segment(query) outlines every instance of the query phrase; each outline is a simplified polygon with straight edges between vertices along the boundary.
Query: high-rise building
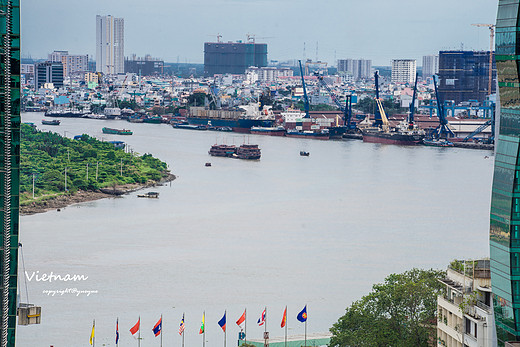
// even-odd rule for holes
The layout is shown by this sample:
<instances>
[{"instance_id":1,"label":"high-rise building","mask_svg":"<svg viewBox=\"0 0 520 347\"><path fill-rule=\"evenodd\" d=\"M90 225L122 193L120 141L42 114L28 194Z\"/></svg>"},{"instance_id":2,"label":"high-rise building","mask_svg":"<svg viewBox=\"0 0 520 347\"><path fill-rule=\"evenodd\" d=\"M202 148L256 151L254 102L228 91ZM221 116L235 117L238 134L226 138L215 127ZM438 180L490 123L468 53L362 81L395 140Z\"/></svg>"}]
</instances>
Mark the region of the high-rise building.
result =
<instances>
[{"instance_id":1,"label":"high-rise building","mask_svg":"<svg viewBox=\"0 0 520 347\"><path fill-rule=\"evenodd\" d=\"M149 55L147 55L143 58L141 57L137 57L135 54L130 58L125 59L125 73L134 73L139 74L143 76L149 76L163 74L164 70L164 61L157 58L153 58Z\"/></svg>"},{"instance_id":2,"label":"high-rise building","mask_svg":"<svg viewBox=\"0 0 520 347\"><path fill-rule=\"evenodd\" d=\"M439 95L442 100L452 100L457 104L465 101L476 100L482 103L488 95L489 73L489 52L485 51L441 51L439 54L439 86L438 84ZM496 66L493 60L492 75L491 93L495 93Z\"/></svg>"},{"instance_id":3,"label":"high-rise building","mask_svg":"<svg viewBox=\"0 0 520 347\"><path fill-rule=\"evenodd\" d=\"M43 62L35 64L34 73L35 75L34 80L35 84L35 88L38 89L43 86L47 83L51 83L57 88L63 87L64 75L64 71L62 62Z\"/></svg>"},{"instance_id":4,"label":"high-rise building","mask_svg":"<svg viewBox=\"0 0 520 347\"><path fill-rule=\"evenodd\" d=\"M216 74L244 74L246 69L252 66L259 67L263 67L267 66L267 44L249 42L245 43L241 42L218 42L214 43L206 42L204 45L204 72L206 76L212 76Z\"/></svg>"},{"instance_id":5,"label":"high-rise building","mask_svg":"<svg viewBox=\"0 0 520 347\"><path fill-rule=\"evenodd\" d=\"M493 296L493 300L498 346L504 346L507 341L520 341L520 110L520 54L520 38L517 34L520 30L520 14L519 10L520 0L499 0L496 28L496 63L498 70L498 81L500 105L499 128L495 143L496 149L492 190L490 220L490 265Z\"/></svg>"},{"instance_id":6,"label":"high-rise building","mask_svg":"<svg viewBox=\"0 0 520 347\"><path fill-rule=\"evenodd\" d=\"M48 61L53 62L62 62L62 58L63 56L67 56L69 54L68 51L55 51L53 53L49 54L48 55Z\"/></svg>"},{"instance_id":7,"label":"high-rise building","mask_svg":"<svg viewBox=\"0 0 520 347\"><path fill-rule=\"evenodd\" d=\"M392 83L412 83L415 81L416 73L416 60L412 59L392 59L392 64L391 79Z\"/></svg>"},{"instance_id":8,"label":"high-rise building","mask_svg":"<svg viewBox=\"0 0 520 347\"><path fill-rule=\"evenodd\" d=\"M0 134L2 145L0 149L0 220L3 228L0 234L0 285L2 289L0 294L2 305L0 319L0 346L14 347L17 316L17 291L19 216L20 147L20 45L20 0L0 0L0 12L2 16L0 27L0 33L3 42L8 42L2 49L2 69L0 69L0 77L2 92L0 98Z\"/></svg>"},{"instance_id":9,"label":"high-rise building","mask_svg":"<svg viewBox=\"0 0 520 347\"><path fill-rule=\"evenodd\" d=\"M83 73L88 71L88 55L71 55L66 51L55 51L48 55L48 61L53 62L60 62L63 64L64 76L70 76L76 73Z\"/></svg>"},{"instance_id":10,"label":"high-rise building","mask_svg":"<svg viewBox=\"0 0 520 347\"><path fill-rule=\"evenodd\" d=\"M438 74L439 70L439 55L426 55L428 56L423 56L422 75L423 79L430 78L434 75Z\"/></svg>"},{"instance_id":11,"label":"high-rise building","mask_svg":"<svg viewBox=\"0 0 520 347\"><path fill-rule=\"evenodd\" d=\"M358 80L362 79L371 78L372 62L371 60L359 59L339 59L338 62L338 72L344 72L348 75L352 76L354 80Z\"/></svg>"},{"instance_id":12,"label":"high-rise building","mask_svg":"<svg viewBox=\"0 0 520 347\"><path fill-rule=\"evenodd\" d=\"M124 73L124 19L110 16L104 16L96 15L96 72L101 72L105 74L115 74Z\"/></svg>"}]
</instances>

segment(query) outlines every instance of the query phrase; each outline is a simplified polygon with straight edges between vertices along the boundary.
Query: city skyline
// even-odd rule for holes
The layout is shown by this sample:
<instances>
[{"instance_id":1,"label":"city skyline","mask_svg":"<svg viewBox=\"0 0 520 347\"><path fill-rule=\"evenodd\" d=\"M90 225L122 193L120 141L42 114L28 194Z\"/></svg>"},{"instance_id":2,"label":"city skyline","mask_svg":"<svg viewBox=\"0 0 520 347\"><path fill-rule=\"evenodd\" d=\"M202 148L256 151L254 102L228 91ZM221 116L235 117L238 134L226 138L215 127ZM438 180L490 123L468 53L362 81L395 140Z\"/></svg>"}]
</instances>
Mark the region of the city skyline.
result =
<instances>
[{"instance_id":1,"label":"city skyline","mask_svg":"<svg viewBox=\"0 0 520 347\"><path fill-rule=\"evenodd\" d=\"M416 59L420 63L424 55L435 54L439 51L452 49L489 50L489 31L485 28L473 27L473 23L496 23L496 2L461 0L455 3L443 0L426 4L411 0L400 1L399 6L383 0L371 0L347 4L338 0L332 0L324 4L301 0L297 2L265 0L255 0L244 2L238 0L194 1L189 3L154 0L146 4L134 1L113 0L109 2L97 0L86 3L77 3L70 11L70 2L56 0L51 3L29 0L22 3L22 57L44 58L53 50L67 50L74 54L88 54L94 58L96 40L95 25L96 15L111 15L125 20L125 56L150 54L167 62L203 63L204 42L215 42L219 33L224 41L246 41L246 34L256 35L258 42L268 43L268 60L317 59L334 64L336 59L354 58L371 59L374 65L390 65L392 59Z\"/></svg>"}]
</instances>

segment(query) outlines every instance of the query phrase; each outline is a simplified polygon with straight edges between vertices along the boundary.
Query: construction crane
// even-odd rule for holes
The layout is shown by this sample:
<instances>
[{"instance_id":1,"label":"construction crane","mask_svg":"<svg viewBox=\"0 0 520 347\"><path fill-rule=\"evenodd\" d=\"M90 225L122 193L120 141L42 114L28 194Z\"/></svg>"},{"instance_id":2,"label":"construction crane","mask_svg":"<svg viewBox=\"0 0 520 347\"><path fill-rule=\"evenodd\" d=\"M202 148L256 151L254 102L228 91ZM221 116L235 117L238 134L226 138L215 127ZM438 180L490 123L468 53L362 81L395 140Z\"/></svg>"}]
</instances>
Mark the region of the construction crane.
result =
<instances>
[{"instance_id":1,"label":"construction crane","mask_svg":"<svg viewBox=\"0 0 520 347\"><path fill-rule=\"evenodd\" d=\"M378 99L381 104L381 100L379 96L379 74L377 70L376 70L374 74L375 82L375 96L377 107L374 113L374 117L375 117L373 125L377 127L382 125L383 124L382 115L379 106L377 103Z\"/></svg>"},{"instance_id":2,"label":"construction crane","mask_svg":"<svg viewBox=\"0 0 520 347\"><path fill-rule=\"evenodd\" d=\"M495 25L493 24L472 24L473 26L480 27L487 27L490 31L490 43L489 62L489 66L488 95L490 95L492 90L492 82L493 60L493 51L494 43Z\"/></svg>"},{"instance_id":3,"label":"construction crane","mask_svg":"<svg viewBox=\"0 0 520 347\"><path fill-rule=\"evenodd\" d=\"M305 117L303 118L310 118L309 111L309 102L306 90L306 87L304 79L303 71L302 67L301 60L299 60L299 64L301 77L303 90L304 94L304 99Z\"/></svg>"},{"instance_id":4,"label":"construction crane","mask_svg":"<svg viewBox=\"0 0 520 347\"><path fill-rule=\"evenodd\" d=\"M343 105L327 83L325 82L324 77L316 73L319 83L325 88L331 97L333 101L344 114L344 126L349 130L356 130L356 125L351 122L352 112L352 95L350 94L346 96L346 102L344 107Z\"/></svg>"},{"instance_id":5,"label":"construction crane","mask_svg":"<svg viewBox=\"0 0 520 347\"><path fill-rule=\"evenodd\" d=\"M448 127L448 123L447 119L445 115L445 111L444 106L439 97L437 85L436 77L434 74L433 79L437 104L437 110L439 121L439 126L435 130L435 134L431 134L436 138L441 138L443 137L447 139L448 135L455 136L451 129Z\"/></svg>"},{"instance_id":6,"label":"construction crane","mask_svg":"<svg viewBox=\"0 0 520 347\"><path fill-rule=\"evenodd\" d=\"M409 130L412 130L414 127L414 120L415 106L415 102L417 89L418 73L416 73L414 86L412 100L409 108L408 125Z\"/></svg>"}]
</instances>

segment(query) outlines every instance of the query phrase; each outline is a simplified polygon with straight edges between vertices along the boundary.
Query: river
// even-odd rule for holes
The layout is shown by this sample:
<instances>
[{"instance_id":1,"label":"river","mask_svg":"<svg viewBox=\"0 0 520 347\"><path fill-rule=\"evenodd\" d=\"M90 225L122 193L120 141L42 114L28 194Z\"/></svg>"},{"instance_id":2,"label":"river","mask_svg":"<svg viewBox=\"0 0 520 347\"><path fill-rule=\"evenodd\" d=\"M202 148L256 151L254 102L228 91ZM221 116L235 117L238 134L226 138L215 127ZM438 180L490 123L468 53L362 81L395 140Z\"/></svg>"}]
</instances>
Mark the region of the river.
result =
<instances>
[{"instance_id":1,"label":"river","mask_svg":"<svg viewBox=\"0 0 520 347\"><path fill-rule=\"evenodd\" d=\"M178 178L170 184L150 189L160 193L159 199L139 199L137 193L70 206L64 209L20 218L20 234L27 273L34 276L27 281L29 301L42 307L41 325L17 327L17 345L66 347L87 346L94 318L96 322L96 345L115 346L115 319L119 317L120 346L138 345L128 330L141 318L142 346L159 346L159 338L154 337L152 329L162 313L164 346L182 346L178 328L184 312L186 316L186 346L201 346L203 340L198 334L204 310L206 314L206 347L223 346L223 334L217 323L227 309L227 345L236 346L238 328L235 322L247 307L247 334L249 339L261 339L264 328L255 324L263 309L267 307L267 329L272 337L285 334L280 326L283 310L287 304L289 335L304 334L304 325L296 320L297 313L307 304L308 333L327 332L349 304L368 293L374 283L382 282L387 275L416 267L444 269L452 259L488 257L489 210L494 156L492 152L454 148L409 147L363 143L359 140L327 141L175 129L165 124L137 124L116 120L63 119L60 126L41 126L42 113L22 114L22 122L34 122L40 129L58 132L68 137L84 133L105 140L124 140L135 153L150 153L164 161ZM216 142L230 144L255 143L262 149L261 161L249 161L210 157L207 150ZM79 281L41 281L41 274L82 275L89 278ZM103 126L132 129L133 136L103 135L101 130ZM58 293L68 288L95 291L89 294ZM22 301L27 301L23 277L19 276ZM300 157L300 150L311 152L309 157Z\"/></svg>"}]
</instances>

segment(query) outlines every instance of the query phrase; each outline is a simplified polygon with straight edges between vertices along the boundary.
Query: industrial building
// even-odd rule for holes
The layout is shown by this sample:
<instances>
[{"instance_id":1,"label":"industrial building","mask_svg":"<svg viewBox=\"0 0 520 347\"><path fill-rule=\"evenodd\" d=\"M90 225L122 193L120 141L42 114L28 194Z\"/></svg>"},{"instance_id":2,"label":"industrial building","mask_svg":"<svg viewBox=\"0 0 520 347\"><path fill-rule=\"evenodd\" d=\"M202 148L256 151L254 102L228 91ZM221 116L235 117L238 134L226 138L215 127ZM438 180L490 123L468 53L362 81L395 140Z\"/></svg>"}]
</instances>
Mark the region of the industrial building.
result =
<instances>
[{"instance_id":1,"label":"industrial building","mask_svg":"<svg viewBox=\"0 0 520 347\"><path fill-rule=\"evenodd\" d=\"M392 83L412 83L415 81L417 64L415 59L393 59L392 62L391 79Z\"/></svg>"},{"instance_id":2,"label":"industrial building","mask_svg":"<svg viewBox=\"0 0 520 347\"><path fill-rule=\"evenodd\" d=\"M337 68L339 73L343 72L351 77L355 80L366 79L372 77L372 61L363 59L339 59L337 62Z\"/></svg>"},{"instance_id":3,"label":"industrial building","mask_svg":"<svg viewBox=\"0 0 520 347\"><path fill-rule=\"evenodd\" d=\"M437 297L437 345L451 347L496 347L495 341L493 311L491 305L491 285L489 260L483 259L474 261L455 261L448 267L445 278L440 281L446 286L443 293Z\"/></svg>"},{"instance_id":4,"label":"industrial building","mask_svg":"<svg viewBox=\"0 0 520 347\"><path fill-rule=\"evenodd\" d=\"M110 16L104 16L96 15L96 72L101 72L105 74L115 74L124 73L124 19Z\"/></svg>"},{"instance_id":5,"label":"industrial building","mask_svg":"<svg viewBox=\"0 0 520 347\"><path fill-rule=\"evenodd\" d=\"M63 87L64 83L64 73L63 64L60 62L43 62L35 64L34 72L35 76L34 78L35 88L38 89L42 87L46 84L51 83L57 88Z\"/></svg>"},{"instance_id":6,"label":"industrial building","mask_svg":"<svg viewBox=\"0 0 520 347\"><path fill-rule=\"evenodd\" d=\"M125 69L124 68L125 73L132 73L139 74L143 76L161 75L164 71L164 61L157 58L153 58L149 55L146 55L144 58L134 55L130 58L126 58L124 63Z\"/></svg>"},{"instance_id":7,"label":"industrial building","mask_svg":"<svg viewBox=\"0 0 520 347\"><path fill-rule=\"evenodd\" d=\"M442 100L451 100L458 104L465 101L476 100L482 103L489 94L495 93L496 75L496 65L493 59L492 75L491 92L488 91L489 79L489 51L441 51L439 54L439 93Z\"/></svg>"},{"instance_id":8,"label":"industrial building","mask_svg":"<svg viewBox=\"0 0 520 347\"><path fill-rule=\"evenodd\" d=\"M205 76L213 76L216 74L245 74L246 69L252 66L259 67L267 67L267 44L251 42L239 42L206 42L204 45L204 72Z\"/></svg>"},{"instance_id":9,"label":"industrial building","mask_svg":"<svg viewBox=\"0 0 520 347\"><path fill-rule=\"evenodd\" d=\"M423 56L422 75L422 79L430 78L434 75L437 75L439 71L439 55L426 55L428 56Z\"/></svg>"},{"instance_id":10,"label":"industrial building","mask_svg":"<svg viewBox=\"0 0 520 347\"><path fill-rule=\"evenodd\" d=\"M491 201L490 224L490 265L493 295L493 303L498 346L503 346L509 341L520 341L520 111L520 98L518 85L520 84L520 56L516 54L520 48L519 36L515 34L520 31L520 24L519 1L499 0L496 30L496 63L499 73L499 87L500 105L499 128L498 135L495 140L495 159Z\"/></svg>"}]
</instances>

